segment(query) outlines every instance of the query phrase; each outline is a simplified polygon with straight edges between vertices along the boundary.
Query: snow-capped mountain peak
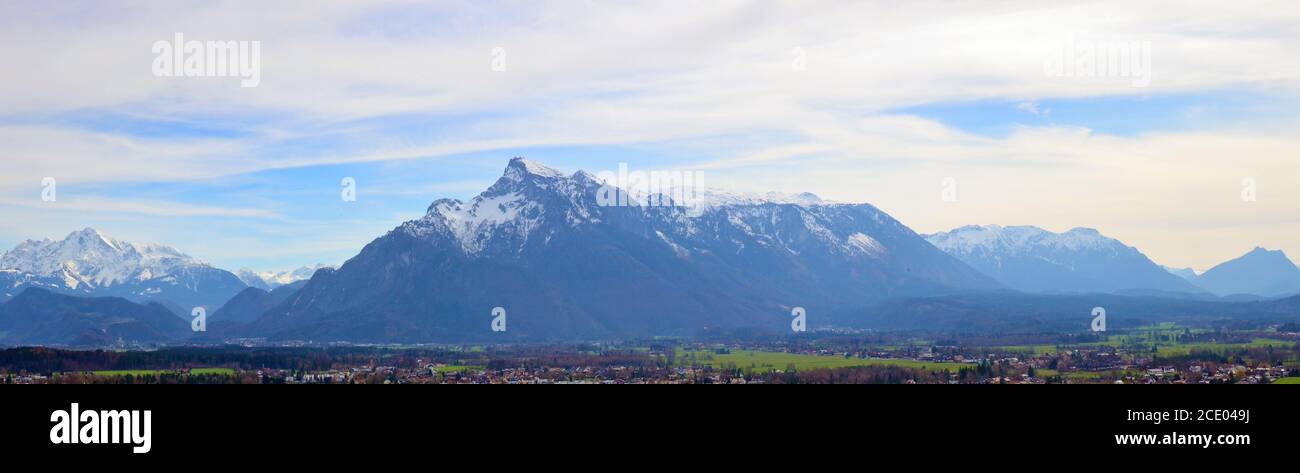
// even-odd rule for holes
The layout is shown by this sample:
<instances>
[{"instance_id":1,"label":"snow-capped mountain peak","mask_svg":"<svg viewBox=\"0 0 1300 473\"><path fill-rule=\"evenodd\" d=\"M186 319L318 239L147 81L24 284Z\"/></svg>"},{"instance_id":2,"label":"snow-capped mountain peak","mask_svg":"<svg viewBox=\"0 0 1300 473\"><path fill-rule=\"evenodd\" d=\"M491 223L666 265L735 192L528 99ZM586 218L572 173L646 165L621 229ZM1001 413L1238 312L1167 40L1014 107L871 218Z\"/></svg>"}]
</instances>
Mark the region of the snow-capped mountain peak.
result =
<instances>
[{"instance_id":1,"label":"snow-capped mountain peak","mask_svg":"<svg viewBox=\"0 0 1300 473\"><path fill-rule=\"evenodd\" d=\"M120 297L137 302L160 302L182 318L188 318L192 307L214 309L247 286L233 274L198 261L174 247L160 244L137 244L115 239L91 227L68 234L63 240L29 240L0 255L0 301L15 297L30 288L38 288L64 294L97 297Z\"/></svg>"},{"instance_id":2,"label":"snow-capped mountain peak","mask_svg":"<svg viewBox=\"0 0 1300 473\"><path fill-rule=\"evenodd\" d=\"M1036 247L1049 247L1066 250L1099 249L1103 248L1122 249L1127 247L1117 240L1106 237L1096 230L1089 228L1075 228L1063 233L1053 233L1038 227L1030 226L971 225L956 229L950 232L928 235L927 239L938 247L952 254L965 254L982 251L992 251L1016 253L1024 253Z\"/></svg>"},{"instance_id":3,"label":"snow-capped mountain peak","mask_svg":"<svg viewBox=\"0 0 1300 473\"><path fill-rule=\"evenodd\" d=\"M328 277L315 277L292 301L262 315L252 327L273 337L299 338L326 317L342 322L311 333L311 338L383 339L396 332L409 341L478 338L476 306L527 307L529 314L511 334L578 336L594 333L684 333L702 327L788 326L791 304L821 306L827 313L893 297L1000 288L999 284L940 251L884 212L868 204L827 204L809 193L794 196L721 194L707 211L696 214L672 201L634 202L608 196L613 185L582 171L569 176L525 160L514 159L490 189L467 201L444 199L433 202L423 217L405 223L371 242Z\"/></svg>"},{"instance_id":4,"label":"snow-capped mountain peak","mask_svg":"<svg viewBox=\"0 0 1300 473\"><path fill-rule=\"evenodd\" d=\"M1075 228L1062 233L1054 233L1034 226L1007 226L990 225L962 227L949 232L926 236L930 243L1014 288L1032 292L1111 292L1133 289L1151 289L1177 292L1196 293L1201 291L1190 283L1165 271L1136 249L1090 228Z\"/></svg>"},{"instance_id":5,"label":"snow-capped mountain peak","mask_svg":"<svg viewBox=\"0 0 1300 473\"><path fill-rule=\"evenodd\" d=\"M536 227L543 210L541 204L526 198L517 189L501 193L485 192L467 203L452 199L442 199L431 205L425 217L406 226L409 232L416 235L426 235L432 232L444 232L456 241L467 254L477 254L499 229L506 228L526 239L531 230Z\"/></svg>"},{"instance_id":6,"label":"snow-capped mountain peak","mask_svg":"<svg viewBox=\"0 0 1300 473\"><path fill-rule=\"evenodd\" d=\"M512 180L520 180L530 175L539 176L552 179L567 177L564 173L534 161L521 157L516 157L511 160L503 177Z\"/></svg>"},{"instance_id":7,"label":"snow-capped mountain peak","mask_svg":"<svg viewBox=\"0 0 1300 473\"><path fill-rule=\"evenodd\" d=\"M557 170L523 158L517 157L511 160L501 178L487 190L467 202L454 199L440 199L432 203L423 218L403 224L399 229L413 236L426 239L432 235L440 235L457 243L465 254L472 256L478 255L494 240L504 236L522 247L547 218L563 218L567 225L574 226L590 220L594 215L592 196L594 187L598 185L589 173L578 173L568 176Z\"/></svg>"},{"instance_id":8,"label":"snow-capped mountain peak","mask_svg":"<svg viewBox=\"0 0 1300 473\"><path fill-rule=\"evenodd\" d=\"M1102 235L1097 229L1080 227L1069 230L1053 239L1053 243L1060 247L1076 250L1081 249L1096 249L1106 247L1111 247L1121 249L1129 248L1117 240Z\"/></svg>"},{"instance_id":9,"label":"snow-capped mountain peak","mask_svg":"<svg viewBox=\"0 0 1300 473\"><path fill-rule=\"evenodd\" d=\"M332 266L318 264L313 266L304 266L293 270L257 272L246 268L236 271L235 275L246 285L265 290L270 290L282 286L309 279L319 270L332 268Z\"/></svg>"},{"instance_id":10,"label":"snow-capped mountain peak","mask_svg":"<svg viewBox=\"0 0 1300 473\"><path fill-rule=\"evenodd\" d=\"M682 195L690 197L684 204L698 214L715 208L735 206L748 206L770 204L786 204L802 206L831 205L836 203L823 200L813 193L786 194L778 192L756 193L734 192L710 188L695 191L688 189L674 189L671 195Z\"/></svg>"},{"instance_id":11,"label":"snow-capped mountain peak","mask_svg":"<svg viewBox=\"0 0 1300 473\"><path fill-rule=\"evenodd\" d=\"M154 244L137 245L114 239L91 227L71 233L60 242L47 239L37 241L29 240L0 256L0 268L9 269L44 277L61 277L72 289L87 284L98 287L106 287L125 282L151 279L166 276L182 267L200 265L197 261L173 247Z\"/></svg>"},{"instance_id":12,"label":"snow-capped mountain peak","mask_svg":"<svg viewBox=\"0 0 1300 473\"><path fill-rule=\"evenodd\" d=\"M423 218L402 224L397 230L421 239L434 238L454 242L466 256L477 256L498 243L501 251L517 253L529 242L547 242L563 227L575 228L612 219L623 221L636 214L652 218L667 226L658 238L670 245L678 245L682 239L694 239L711 213L749 234L763 233L761 227L774 227L787 218L796 220L819 240L835 247L842 253L866 254L876 257L887 254L886 244L875 240L874 236L841 229L832 230L824 226L841 208L857 206L824 201L814 194L739 193L708 189L682 191L667 189L662 199L621 198L615 204L603 203L599 194L613 188L617 192L625 192L589 173L579 172L569 176L544 165L522 158L513 158L501 178L484 192L467 202L453 199L441 199L432 203ZM863 206L864 212L874 215L870 225L902 226L870 206ZM755 235L760 241L756 244L789 247L792 242L779 235ZM672 196L687 196L685 202Z\"/></svg>"}]
</instances>

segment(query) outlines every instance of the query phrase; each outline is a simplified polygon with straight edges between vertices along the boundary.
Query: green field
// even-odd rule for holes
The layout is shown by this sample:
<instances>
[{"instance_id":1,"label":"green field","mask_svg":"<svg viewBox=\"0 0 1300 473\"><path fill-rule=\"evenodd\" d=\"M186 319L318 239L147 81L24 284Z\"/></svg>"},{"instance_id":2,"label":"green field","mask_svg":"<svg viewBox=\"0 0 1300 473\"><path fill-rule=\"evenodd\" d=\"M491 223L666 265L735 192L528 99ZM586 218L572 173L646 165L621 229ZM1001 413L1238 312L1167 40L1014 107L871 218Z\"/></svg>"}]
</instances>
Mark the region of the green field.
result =
<instances>
[{"instance_id":1,"label":"green field","mask_svg":"<svg viewBox=\"0 0 1300 473\"><path fill-rule=\"evenodd\" d=\"M994 347L993 349L998 351L1018 353L1028 353L1034 355L1044 355L1056 353L1058 352L1058 348L1053 345L1018 345L1016 346L1008 346Z\"/></svg>"},{"instance_id":2,"label":"green field","mask_svg":"<svg viewBox=\"0 0 1300 473\"><path fill-rule=\"evenodd\" d=\"M438 366L433 369L439 374L456 373L464 371L478 371L485 368L481 366L457 365L448 365L444 366Z\"/></svg>"},{"instance_id":3,"label":"green field","mask_svg":"<svg viewBox=\"0 0 1300 473\"><path fill-rule=\"evenodd\" d=\"M956 371L963 367L974 367L974 364L963 364L948 362L931 362L891 359L866 359L771 352L739 350L724 354L719 354L709 351L683 351L677 353L677 362L683 366L698 365L710 365L716 368L721 368L733 363L739 369L746 372L766 372L776 370L784 370L792 364L796 370L826 369L862 366L894 366L932 371Z\"/></svg>"},{"instance_id":4,"label":"green field","mask_svg":"<svg viewBox=\"0 0 1300 473\"><path fill-rule=\"evenodd\" d=\"M1122 347L1127 349L1149 351L1154 345L1157 356L1166 357L1186 356L1194 352L1204 352L1221 353L1229 351L1273 347L1292 347L1295 342L1264 338L1257 338L1248 343L1219 343L1199 342L1191 343L1160 341L1153 342L1146 334L1118 334L1110 336L1108 341L1082 343L1074 346L1095 348L1100 347ZM994 347L994 350L1042 355L1057 353L1061 348L1070 349L1071 344L1059 348L1053 345L1018 345Z\"/></svg>"},{"instance_id":5,"label":"green field","mask_svg":"<svg viewBox=\"0 0 1300 473\"><path fill-rule=\"evenodd\" d=\"M1300 377L1287 377L1276 380L1273 384L1291 384L1300 385Z\"/></svg>"},{"instance_id":6,"label":"green field","mask_svg":"<svg viewBox=\"0 0 1300 473\"><path fill-rule=\"evenodd\" d=\"M1072 371L1064 373L1064 377L1070 379L1078 379L1085 380L1100 379L1104 373L1099 372L1081 371Z\"/></svg>"},{"instance_id":7,"label":"green field","mask_svg":"<svg viewBox=\"0 0 1300 473\"><path fill-rule=\"evenodd\" d=\"M97 376L145 376L143 375L155 376L170 373L178 373L178 370L104 370L90 372ZM190 374L195 375L225 375L230 376L236 374L233 368L195 368L190 370Z\"/></svg>"},{"instance_id":8,"label":"green field","mask_svg":"<svg viewBox=\"0 0 1300 473\"><path fill-rule=\"evenodd\" d=\"M1257 338L1249 343L1224 344L1208 343L1191 343L1163 344L1157 346L1157 354L1161 356L1183 356L1195 352L1206 352L1221 353L1226 351L1274 347L1287 347L1294 346L1294 342L1262 338Z\"/></svg>"}]
</instances>

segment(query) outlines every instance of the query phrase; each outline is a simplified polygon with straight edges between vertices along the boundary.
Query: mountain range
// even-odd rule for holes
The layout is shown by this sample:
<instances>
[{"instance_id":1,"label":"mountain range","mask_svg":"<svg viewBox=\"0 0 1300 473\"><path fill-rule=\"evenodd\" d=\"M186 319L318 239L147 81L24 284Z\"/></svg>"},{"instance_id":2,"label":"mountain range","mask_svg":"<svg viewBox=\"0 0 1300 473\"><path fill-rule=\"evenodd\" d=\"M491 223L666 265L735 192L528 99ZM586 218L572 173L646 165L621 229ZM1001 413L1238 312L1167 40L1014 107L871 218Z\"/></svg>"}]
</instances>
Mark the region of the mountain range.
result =
<instances>
[{"instance_id":1,"label":"mountain range","mask_svg":"<svg viewBox=\"0 0 1300 473\"><path fill-rule=\"evenodd\" d=\"M404 223L371 243L336 270L318 271L296 296L271 310L251 326L253 331L278 339L389 341L610 337L647 334L688 335L709 327L753 327L789 330L792 309L800 306L813 313L843 310L891 297L998 289L1001 285L939 250L889 215L868 204L828 204L804 198L797 201L744 199L691 208L675 205L600 205L597 193L610 188L587 172L566 175L537 163L516 157L495 184L469 202L445 199L432 202L424 217ZM507 310L509 325L506 334L494 334L488 326L494 307Z\"/></svg>"},{"instance_id":2,"label":"mountain range","mask_svg":"<svg viewBox=\"0 0 1300 473\"><path fill-rule=\"evenodd\" d=\"M241 269L235 272L236 276L249 287L270 291L279 287L307 280L318 270L331 267L321 264L313 266L305 266L293 270L256 272L249 269Z\"/></svg>"},{"instance_id":3,"label":"mountain range","mask_svg":"<svg viewBox=\"0 0 1300 473\"><path fill-rule=\"evenodd\" d=\"M190 324L179 318L168 309L157 303L141 305L116 297L76 297L57 293L41 288L29 288L7 302L0 305L0 345L48 345L103 346L122 341L138 343L158 343L182 340L191 334Z\"/></svg>"},{"instance_id":4,"label":"mountain range","mask_svg":"<svg viewBox=\"0 0 1300 473\"><path fill-rule=\"evenodd\" d=\"M1195 294L1205 292L1191 283L1166 271L1135 248L1108 237L1093 229L1078 228L1062 233L1055 233L1031 226L990 226L967 226L951 231L926 236L929 242L978 270L1017 290L1034 293L1114 293L1129 290L1145 290Z\"/></svg>"},{"instance_id":5,"label":"mountain range","mask_svg":"<svg viewBox=\"0 0 1300 473\"><path fill-rule=\"evenodd\" d=\"M1078 228L1062 233L1055 233L1032 226L988 226L964 226L952 231L925 236L932 244L1011 288L1024 292L1046 294L1072 294L1103 293L1239 301L1261 300L1300 294L1300 269L1281 251L1257 248L1243 256L1221 264L1201 274L1190 268L1172 268L1158 265L1137 249L1092 229Z\"/></svg>"},{"instance_id":6,"label":"mountain range","mask_svg":"<svg viewBox=\"0 0 1300 473\"><path fill-rule=\"evenodd\" d=\"M327 266L303 267L295 270L259 273L241 269L237 274L202 263L174 247L156 244L136 244L112 238L91 227L70 234L61 240L29 240L0 255L0 303L13 298L29 288L39 288L60 294L87 297L118 297L138 303L158 303L184 320L189 320L193 307L205 307L210 314L250 287L269 293L280 287L298 287L316 271Z\"/></svg>"},{"instance_id":7,"label":"mountain range","mask_svg":"<svg viewBox=\"0 0 1300 473\"><path fill-rule=\"evenodd\" d=\"M111 238L94 229L88 228L70 234L62 240L28 240L0 256L0 301L15 297L26 288L36 287L63 294L91 297L118 297L137 302L156 302L187 318L194 307L216 308L247 286L232 273L200 262L173 247L153 244L138 245Z\"/></svg>"},{"instance_id":8,"label":"mountain range","mask_svg":"<svg viewBox=\"0 0 1300 473\"><path fill-rule=\"evenodd\" d=\"M1161 267L1132 246L1083 227L1058 234L1034 227L969 226L923 237L873 205L826 202L812 194L739 195L708 191L680 204L670 199L603 199L626 192L585 172L568 174L516 157L492 186L467 202L450 199L435 200L420 218L403 223L373 241L338 268L319 266L283 272L229 272L208 266L169 246L124 243L87 228L59 241L28 241L0 256L0 344L100 344L120 340L143 343L173 343L188 340L218 341L228 336L294 340L392 343L585 339L655 336L688 336L718 330L790 331L791 314L801 307L813 326L900 328L959 327L972 330L1043 329L1075 326L1077 316L1102 300L1119 316L1218 317L1295 317L1300 299L1265 300L1300 292L1300 270L1279 251L1257 250L1200 274ZM188 333L189 306L207 306L212 333ZM495 332L490 324L501 308L508 317L507 331Z\"/></svg>"}]
</instances>

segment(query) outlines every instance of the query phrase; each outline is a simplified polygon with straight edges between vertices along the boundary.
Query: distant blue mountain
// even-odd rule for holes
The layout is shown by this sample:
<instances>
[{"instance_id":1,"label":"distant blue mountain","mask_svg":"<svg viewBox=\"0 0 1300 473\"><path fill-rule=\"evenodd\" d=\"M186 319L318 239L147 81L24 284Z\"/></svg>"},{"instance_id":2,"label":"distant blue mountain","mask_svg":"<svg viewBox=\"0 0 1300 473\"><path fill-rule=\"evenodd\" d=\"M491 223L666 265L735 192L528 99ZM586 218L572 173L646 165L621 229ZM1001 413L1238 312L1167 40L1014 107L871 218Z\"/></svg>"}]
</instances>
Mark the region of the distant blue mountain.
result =
<instances>
[{"instance_id":1,"label":"distant blue mountain","mask_svg":"<svg viewBox=\"0 0 1300 473\"><path fill-rule=\"evenodd\" d=\"M928 241L976 269L1017 290L1035 293L1132 293L1136 291L1197 294L1205 292L1187 281L1164 270L1136 249L1091 229L1077 228L1064 233L1055 233L1031 226L991 226L964 226L953 231L926 236Z\"/></svg>"},{"instance_id":2,"label":"distant blue mountain","mask_svg":"<svg viewBox=\"0 0 1300 473\"><path fill-rule=\"evenodd\" d=\"M1170 273L1180 277L1189 282L1196 284L1197 280L1199 276L1193 268L1175 268L1163 266L1161 267Z\"/></svg>"},{"instance_id":3,"label":"distant blue mountain","mask_svg":"<svg viewBox=\"0 0 1300 473\"><path fill-rule=\"evenodd\" d=\"M48 345L103 346L118 342L159 343L182 340L192 334L190 325L159 304L140 305L117 297L85 298L55 293L42 288L28 288L7 302L0 305L0 345Z\"/></svg>"},{"instance_id":4,"label":"distant blue mountain","mask_svg":"<svg viewBox=\"0 0 1300 473\"><path fill-rule=\"evenodd\" d=\"M255 287L250 287L236 295L209 317L210 322L225 322L246 323L254 321L260 317L268 310L283 302L296 294L307 281L303 280L279 286L269 291Z\"/></svg>"},{"instance_id":5,"label":"distant blue mountain","mask_svg":"<svg viewBox=\"0 0 1300 473\"><path fill-rule=\"evenodd\" d=\"M1196 280L1199 285L1217 295L1224 296L1244 294L1267 297L1276 297L1300 294L1300 269L1280 250L1271 251L1263 248L1257 248L1239 258L1221 264L1207 271Z\"/></svg>"},{"instance_id":6,"label":"distant blue mountain","mask_svg":"<svg viewBox=\"0 0 1300 473\"><path fill-rule=\"evenodd\" d=\"M793 197L710 195L696 206L601 206L597 198L604 184L585 171L569 175L517 157L493 186L469 202L443 199L433 203L423 218L407 222L372 242L337 270L319 270L298 293L249 326L249 331L276 339L383 341L505 340L666 335L690 335L711 328L752 328L789 332L792 308L804 306L814 327L829 312L861 307L891 297L996 289L1001 285L939 250L898 221L869 204L828 204L807 193ZM508 332L492 333L489 324L493 307L507 309Z\"/></svg>"}]
</instances>

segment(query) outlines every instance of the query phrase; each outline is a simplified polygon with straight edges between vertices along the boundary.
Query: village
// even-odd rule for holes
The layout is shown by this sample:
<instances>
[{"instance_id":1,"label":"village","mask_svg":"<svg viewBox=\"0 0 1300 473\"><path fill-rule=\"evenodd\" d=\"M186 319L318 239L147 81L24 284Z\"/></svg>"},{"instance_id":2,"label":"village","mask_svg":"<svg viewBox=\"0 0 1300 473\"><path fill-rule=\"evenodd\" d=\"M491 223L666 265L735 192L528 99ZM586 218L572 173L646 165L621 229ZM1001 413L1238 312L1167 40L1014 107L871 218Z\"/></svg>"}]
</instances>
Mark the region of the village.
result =
<instances>
[{"instance_id":1,"label":"village","mask_svg":"<svg viewBox=\"0 0 1300 473\"><path fill-rule=\"evenodd\" d=\"M0 382L7 384L84 383L129 384L235 383L244 384L787 384L836 382L902 384L1289 384L1300 380L1300 333L1271 330L1191 329L1166 325L1101 335L1030 337L1011 340L827 331L797 336L725 340L638 340L623 342L481 346L372 346L345 344L320 345L299 341L277 344L246 340L212 347L157 347L144 351L64 351L53 348L16 348L3 351L10 364L0 367ZM49 352L58 351L76 359L49 365ZM137 359L126 366L122 353Z\"/></svg>"}]
</instances>

